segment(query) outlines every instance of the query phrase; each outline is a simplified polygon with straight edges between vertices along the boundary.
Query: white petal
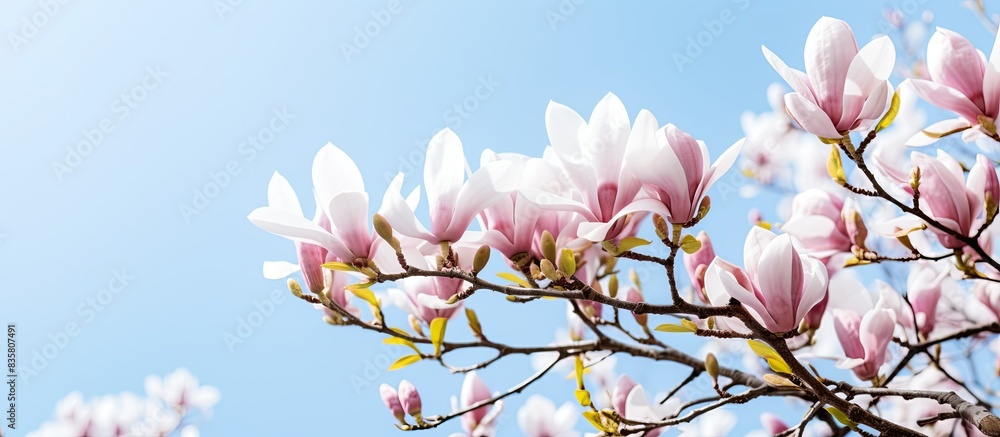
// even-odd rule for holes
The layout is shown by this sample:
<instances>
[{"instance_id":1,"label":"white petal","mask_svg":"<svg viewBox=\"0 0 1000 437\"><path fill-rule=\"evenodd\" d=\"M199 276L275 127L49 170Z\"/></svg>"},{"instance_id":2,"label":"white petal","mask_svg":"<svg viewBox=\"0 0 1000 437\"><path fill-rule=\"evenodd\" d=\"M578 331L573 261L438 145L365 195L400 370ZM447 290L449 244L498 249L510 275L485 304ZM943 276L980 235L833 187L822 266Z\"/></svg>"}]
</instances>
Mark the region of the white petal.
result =
<instances>
[{"instance_id":1,"label":"white petal","mask_svg":"<svg viewBox=\"0 0 1000 437\"><path fill-rule=\"evenodd\" d=\"M267 279L282 279L300 270L299 264L297 264L285 261L265 261L263 264L263 276Z\"/></svg>"},{"instance_id":2,"label":"white petal","mask_svg":"<svg viewBox=\"0 0 1000 437\"><path fill-rule=\"evenodd\" d=\"M294 214L302 216L304 215L297 197L289 182L281 175L276 171L272 176L268 186L268 202L269 206L287 210Z\"/></svg>"}]
</instances>

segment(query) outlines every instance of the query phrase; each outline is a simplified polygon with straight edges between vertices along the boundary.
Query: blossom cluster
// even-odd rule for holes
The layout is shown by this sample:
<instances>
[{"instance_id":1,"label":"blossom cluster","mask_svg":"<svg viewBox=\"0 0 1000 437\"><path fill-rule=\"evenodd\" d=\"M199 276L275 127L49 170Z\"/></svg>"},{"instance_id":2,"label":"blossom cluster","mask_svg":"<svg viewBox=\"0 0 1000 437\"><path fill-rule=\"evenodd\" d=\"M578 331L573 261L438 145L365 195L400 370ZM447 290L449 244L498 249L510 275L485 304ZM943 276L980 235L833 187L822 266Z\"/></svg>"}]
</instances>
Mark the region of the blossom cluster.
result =
<instances>
[{"instance_id":1,"label":"blossom cluster","mask_svg":"<svg viewBox=\"0 0 1000 437\"><path fill-rule=\"evenodd\" d=\"M956 367L938 346L950 337L980 344L1000 330L1000 266L991 253L1000 189L994 161L985 154L911 152L907 161L903 146L927 146L957 132L965 142L1000 141L995 124L1000 108L1000 57L995 46L988 58L957 32L939 28L929 39L923 75L892 84L897 56L891 37L881 36L860 47L848 23L824 16L805 39L804 72L793 68L764 46L763 56L792 91L769 90L774 113L744 116L745 135L712 160L706 143L641 109L633 120L617 95L607 94L587 117L552 101L544 113L549 145L537 156L484 150L474 171L457 133L445 128L429 141L421 186L404 193L405 174L395 176L374 213L358 166L343 150L329 143L318 151L312 166L313 217L307 219L296 191L276 172L267 189L268 204L248 215L256 226L294 241L298 261L265 263L265 277L280 278L301 270L304 286L289 280L293 294L315 304L328 323L377 329L416 352L392 365L397 368L446 353L445 328L477 290L494 290L521 304L543 297L566 298L569 318L566 336L539 353L538 372L576 362L577 400L587 421L604 434L624 432L655 436L674 424L686 435L725 433L733 426L725 412L699 413L699 421L678 420L688 408L677 395L653 396L627 375L593 374L614 352L634 351L621 343L602 354L582 348L610 342L601 327L616 328L641 345L658 345L678 363L674 349L652 335L652 331L693 333L710 341L692 379L707 371L721 400L731 396L719 382L719 358L728 354L750 357L743 369L764 373L771 388L806 390L846 427L858 426L842 411L848 400L835 396L820 373L803 365L828 360L879 390L907 389L947 393L978 400L972 389L950 376ZM754 216L744 239L742 264L719 257L707 231L693 232L711 211L710 191L743 154L742 173L765 187L788 176L783 147L807 148L775 224ZM424 415L420 393L410 381L379 387L380 397L401 429L429 429L457 416L464 436L494 435L507 393L491 392L475 371L495 361L456 370L467 374L449 415ZM534 395L516 415L522 432L532 436L574 436L578 407ZM917 411L889 399L864 424L885 432L882 415L902 427L919 428L918 420L950 410L928 397ZM618 280L619 259L665 266L670 291L644 290L635 274L630 285ZM479 277L494 251L503 256L502 277L514 285L493 284ZM408 313L409 330L391 327L381 304L388 299ZM925 127L916 98L957 116ZM473 310L463 309L474 336L502 357L508 349L488 340ZM895 266L869 287L858 280L857 268L878 264ZM675 257L681 257L690 287L686 299L675 282ZM761 424L772 435L792 429L777 416L766 415ZM670 254L666 258L647 253L649 230ZM631 334L618 318L627 309L644 334ZM962 416L964 432L974 435L989 425ZM924 369L901 374L921 352L928 354ZM651 317L678 316L681 324L665 323L649 329ZM398 285L377 296L369 288L389 281ZM928 422L942 430L960 414ZM823 436L837 425L824 423L810 429ZM366 322L359 300L368 303L374 322ZM734 370L724 376L736 384L741 374ZM746 347L724 347L741 338ZM590 384L584 382L584 368L591 370ZM872 407L880 397L867 391Z\"/></svg>"}]
</instances>

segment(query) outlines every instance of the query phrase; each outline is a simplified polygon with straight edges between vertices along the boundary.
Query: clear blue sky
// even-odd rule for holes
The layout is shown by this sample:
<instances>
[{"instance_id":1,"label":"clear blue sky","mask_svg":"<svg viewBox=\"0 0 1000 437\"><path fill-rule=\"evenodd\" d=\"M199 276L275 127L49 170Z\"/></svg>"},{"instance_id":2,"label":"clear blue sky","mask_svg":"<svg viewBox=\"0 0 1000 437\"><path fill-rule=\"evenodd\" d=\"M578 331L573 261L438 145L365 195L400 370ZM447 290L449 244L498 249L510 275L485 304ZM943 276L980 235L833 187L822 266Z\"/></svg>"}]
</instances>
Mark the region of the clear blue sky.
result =
<instances>
[{"instance_id":1,"label":"clear blue sky","mask_svg":"<svg viewBox=\"0 0 1000 437\"><path fill-rule=\"evenodd\" d=\"M181 0L166 2L95 1L63 4L36 32L21 27L43 8L34 0L14 0L0 3L0 27L9 40L0 50L0 116L2 205L0 249L2 290L0 322L17 322L22 367L73 322L80 330L37 375L20 387L19 426L32 429L51 416L55 402L74 389L90 396L127 390L141 392L143 377L185 367L223 393L214 418L202 426L204 435L385 435L394 431L377 395L377 383L408 378L424 389L426 412L445 412L462 379L425 362L392 374L381 371L359 395L350 381L384 353L378 337L325 325L310 306L285 298L244 343L229 351L222 337L284 284L261 277L261 261L294 258L292 244L253 227L244 216L266 202L266 182L277 169L308 199L312 156L329 140L355 157L376 205L392 173L421 167L420 144L446 125L458 132L472 158L484 148L538 154L546 144L543 113L550 98L586 113L609 90L621 97L633 117L642 107L705 140L715 155L742 136L738 118L745 109L766 110L765 87L779 79L759 53L762 43L799 68L804 39L815 20L826 14L848 20L862 41L877 33L883 5L922 2L766 2L755 0L688 2L638 2L557 1L477 2L400 0L393 14L389 1L268 2L251 0ZM564 319L563 306L549 303L514 307L492 297L472 301L488 332L529 343L547 343ZM738 260L750 202L731 196L717 201L707 226L721 255ZM936 6L937 22L965 33L980 47L989 47L992 37L958 1ZM528 375L526 361L515 358L482 374L491 389L500 390ZM682 369L667 365L633 365L619 366L660 392ZM133 278L98 311L86 308L121 268ZM563 401L571 399L571 387L560 377L549 377L538 386ZM512 399L500 435L518 435L515 413L523 398ZM66 155L88 136L100 144L82 158ZM241 143L249 136L271 128L260 148ZM691 46L692 62L679 69L674 57ZM738 433L759 426L754 415L741 417ZM354 46L358 30L378 34ZM464 102L476 109L459 113L453 107ZM9 33L32 36L11 44ZM214 177L225 186L205 189ZM749 408L781 408L780 402ZM419 169L406 186L419 182ZM289 114L272 122L276 111Z\"/></svg>"}]
</instances>

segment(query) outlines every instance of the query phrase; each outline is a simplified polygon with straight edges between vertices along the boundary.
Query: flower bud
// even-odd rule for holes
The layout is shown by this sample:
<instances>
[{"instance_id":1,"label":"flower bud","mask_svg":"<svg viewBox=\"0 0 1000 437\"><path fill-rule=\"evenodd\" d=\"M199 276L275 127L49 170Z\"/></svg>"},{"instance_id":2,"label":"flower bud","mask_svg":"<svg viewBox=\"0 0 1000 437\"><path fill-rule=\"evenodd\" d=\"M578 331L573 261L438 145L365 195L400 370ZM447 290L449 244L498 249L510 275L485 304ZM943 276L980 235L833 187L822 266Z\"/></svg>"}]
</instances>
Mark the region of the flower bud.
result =
<instances>
[{"instance_id":1,"label":"flower bud","mask_svg":"<svg viewBox=\"0 0 1000 437\"><path fill-rule=\"evenodd\" d=\"M297 281L291 278L289 278L287 282L288 287L291 292L294 296L301 299L303 295L301 287Z\"/></svg>"},{"instance_id":2,"label":"flower bud","mask_svg":"<svg viewBox=\"0 0 1000 437\"><path fill-rule=\"evenodd\" d=\"M552 262L547 259L543 259L540 263L540 270L543 275L548 279L554 281L559 280L559 275L555 267Z\"/></svg>"},{"instance_id":3,"label":"flower bud","mask_svg":"<svg viewBox=\"0 0 1000 437\"><path fill-rule=\"evenodd\" d=\"M624 297L626 301L635 303L639 303L644 302L642 295L634 288L629 287L629 288L625 290ZM647 324L648 319L648 315L644 313L638 313L632 312L633 315L637 323L643 326Z\"/></svg>"},{"instance_id":4,"label":"flower bud","mask_svg":"<svg viewBox=\"0 0 1000 437\"><path fill-rule=\"evenodd\" d=\"M556 242L552 234L548 230L544 230L541 235L541 247L544 258L552 262L556 262Z\"/></svg>"},{"instance_id":5,"label":"flower bud","mask_svg":"<svg viewBox=\"0 0 1000 437\"><path fill-rule=\"evenodd\" d=\"M405 413L396 390L387 384L383 383L379 388L380 395L383 402L396 419L401 423L405 423Z\"/></svg>"},{"instance_id":6,"label":"flower bud","mask_svg":"<svg viewBox=\"0 0 1000 437\"><path fill-rule=\"evenodd\" d=\"M684 255L683 260L684 265L691 280L692 286L699 297L703 302L708 302L707 296L704 290L704 278L707 267L716 257L712 244L707 234L702 230L697 237L697 241L700 242L701 247L693 253Z\"/></svg>"},{"instance_id":7,"label":"flower bud","mask_svg":"<svg viewBox=\"0 0 1000 437\"><path fill-rule=\"evenodd\" d=\"M844 207L841 214L845 227L847 235L854 246L862 249L866 248L865 243L867 236L867 229L864 223L861 215L856 208L852 199L847 199L844 204Z\"/></svg>"},{"instance_id":8,"label":"flower bud","mask_svg":"<svg viewBox=\"0 0 1000 437\"><path fill-rule=\"evenodd\" d=\"M406 380L402 380L399 385L399 400L403 409L410 415L415 417L420 415L422 406L420 396L417 390L413 384Z\"/></svg>"},{"instance_id":9,"label":"flower bud","mask_svg":"<svg viewBox=\"0 0 1000 437\"><path fill-rule=\"evenodd\" d=\"M482 245L477 251L474 257L473 262L473 274L477 274L485 268L490 258L491 250L488 245Z\"/></svg>"},{"instance_id":10,"label":"flower bud","mask_svg":"<svg viewBox=\"0 0 1000 437\"><path fill-rule=\"evenodd\" d=\"M559 270L563 272L566 276L572 276L576 271L576 266L575 253L571 249L565 248L560 251L558 262L559 262Z\"/></svg>"},{"instance_id":11,"label":"flower bud","mask_svg":"<svg viewBox=\"0 0 1000 437\"><path fill-rule=\"evenodd\" d=\"M717 359L714 354L708 353L705 360L705 369L713 381L717 380L719 373L719 365Z\"/></svg>"}]
</instances>

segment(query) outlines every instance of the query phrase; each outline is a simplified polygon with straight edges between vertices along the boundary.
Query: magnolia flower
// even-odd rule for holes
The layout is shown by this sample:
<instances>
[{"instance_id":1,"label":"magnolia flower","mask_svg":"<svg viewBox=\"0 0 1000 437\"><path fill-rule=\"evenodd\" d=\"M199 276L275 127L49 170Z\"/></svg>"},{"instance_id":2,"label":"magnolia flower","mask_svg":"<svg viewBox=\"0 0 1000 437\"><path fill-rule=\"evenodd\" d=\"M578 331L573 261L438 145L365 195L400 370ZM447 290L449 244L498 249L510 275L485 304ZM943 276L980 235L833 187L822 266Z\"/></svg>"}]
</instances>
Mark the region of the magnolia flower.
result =
<instances>
[{"instance_id":1,"label":"magnolia flower","mask_svg":"<svg viewBox=\"0 0 1000 437\"><path fill-rule=\"evenodd\" d=\"M509 259L527 253L538 259L544 258L540 247L541 232L547 230L556 238L557 247L566 247L576 241L576 228L582 219L578 214L568 211L544 210L528 198L514 190L508 197L493 205L486 208L479 214L481 227L486 230L475 243L486 244L502 253ZM499 161L510 162L515 168L515 172L521 175L519 187L543 190L560 191L562 170L547 159L530 158L517 154L499 154L488 150L483 152L481 166L486 166Z\"/></svg>"},{"instance_id":2,"label":"magnolia flower","mask_svg":"<svg viewBox=\"0 0 1000 437\"><path fill-rule=\"evenodd\" d=\"M484 406L463 414L460 419L463 431L469 436L477 437L493 435L496 426L495 422L503 409L503 401L498 401L492 406ZM492 396L488 388L474 371L466 374L462 387L460 404L453 396L452 401L453 410L463 410L477 403L490 399Z\"/></svg>"},{"instance_id":3,"label":"magnolia flower","mask_svg":"<svg viewBox=\"0 0 1000 437\"><path fill-rule=\"evenodd\" d=\"M995 42L989 60L965 38L956 32L939 27L928 43L926 63L930 79L908 79L917 93L925 100L936 106L956 113L960 117L935 123L911 138L907 144L913 146L930 144L942 136L964 130L964 139L968 142L974 141L981 132L993 137L997 135L995 122L1000 111L1000 55L1000 46Z\"/></svg>"},{"instance_id":4,"label":"magnolia flower","mask_svg":"<svg viewBox=\"0 0 1000 437\"><path fill-rule=\"evenodd\" d=\"M357 259L372 259L380 242L373 237L369 224L368 198L360 172L352 159L344 152L332 144L327 144L317 154L313 163L313 180L317 207L316 218L312 221L305 219L298 198L286 179L276 172L272 178L268 190L269 206L256 209L247 217L251 222L268 232L288 238L301 244L313 244L327 250L339 261L352 262ZM322 255L319 250L300 247L300 257L316 258ZM315 271L304 271L308 286L314 286L308 281L315 278Z\"/></svg>"},{"instance_id":5,"label":"magnolia flower","mask_svg":"<svg viewBox=\"0 0 1000 437\"><path fill-rule=\"evenodd\" d=\"M449 304L445 302L463 289L465 285L464 281L460 279L437 277L419 277L409 277L399 281L402 285L402 290L393 288L388 290L389 295L397 305L427 324L440 317L451 319L461 307L461 303Z\"/></svg>"},{"instance_id":6,"label":"magnolia flower","mask_svg":"<svg viewBox=\"0 0 1000 437\"><path fill-rule=\"evenodd\" d=\"M55 437L85 435L95 436L144 435L176 435L197 437L199 433L195 422L211 416L213 408L220 398L218 390L213 387L199 385L197 380L183 368L163 377L151 376L146 379L146 397L140 397L128 392L115 395L107 395L87 400L79 393L73 392L58 402L54 420L44 423L38 430L26 434L32 437Z\"/></svg>"},{"instance_id":7,"label":"magnolia flower","mask_svg":"<svg viewBox=\"0 0 1000 437\"><path fill-rule=\"evenodd\" d=\"M186 369L180 368L162 378L156 375L149 375L145 381L145 388L147 397L161 401L166 405L188 410L200 410L207 413L211 413L213 407L220 399L220 392L213 386L201 386L196 378Z\"/></svg>"},{"instance_id":8,"label":"magnolia flower","mask_svg":"<svg viewBox=\"0 0 1000 437\"><path fill-rule=\"evenodd\" d=\"M851 131L868 129L887 109L892 93L892 86L887 80L893 69L895 61L895 49L888 36L880 37L867 44L859 51L853 32L846 22L828 17L822 17L814 25L807 38L805 46L805 73L791 68L767 48L762 47L765 58L794 91L785 95L785 102L788 113L803 129L822 138L839 139Z\"/></svg>"},{"instance_id":9,"label":"magnolia flower","mask_svg":"<svg viewBox=\"0 0 1000 437\"><path fill-rule=\"evenodd\" d=\"M518 411L517 420L523 434L528 437L576 437L581 434L573 429L576 423L579 414L575 405L569 402L565 403L557 410L553 402L548 398L538 395L532 395Z\"/></svg>"},{"instance_id":10,"label":"magnolia flower","mask_svg":"<svg viewBox=\"0 0 1000 437\"><path fill-rule=\"evenodd\" d=\"M695 292L704 303L709 301L704 289L704 279L707 268L716 256L714 249L706 232L702 231L698 234L697 239L701 244L699 250L692 254L685 253L683 257L683 262L691 281Z\"/></svg>"},{"instance_id":11,"label":"magnolia flower","mask_svg":"<svg viewBox=\"0 0 1000 437\"><path fill-rule=\"evenodd\" d=\"M627 160L635 175L651 199L640 200L622 211L618 215L636 211L648 211L662 215L669 223L682 224L689 222L697 215L702 198L711 186L728 171L738 157L744 141L740 140L728 149L712 164L705 144L671 124L658 129L658 123L649 111L641 111L637 118L627 152Z\"/></svg>"},{"instance_id":12,"label":"magnolia flower","mask_svg":"<svg viewBox=\"0 0 1000 437\"><path fill-rule=\"evenodd\" d=\"M619 414L625 418L633 421L652 422L658 422L666 418L672 417L680 411L681 402L678 398L673 397L663 403L657 402L650 402L642 385L631 383L633 387L629 388L623 405L618 406L620 409ZM656 437L666 430L666 426L648 431L644 435L647 437ZM624 390L623 382L620 380L617 388L616 386L616 393L620 389ZM626 385L632 380L628 380L624 382ZM614 394L613 399L618 398Z\"/></svg>"},{"instance_id":13,"label":"magnolia flower","mask_svg":"<svg viewBox=\"0 0 1000 437\"><path fill-rule=\"evenodd\" d=\"M425 228L417 219L413 211L414 207L401 195L402 174L398 175L385 194L381 213L399 234L422 240L435 245L444 242L457 242L462 238L471 223L481 211L507 198L514 189L518 176L516 168L512 163L501 160L484 165L466 179L467 163L461 141L452 130L445 128L432 138L427 148L424 170L424 178L430 217L430 229Z\"/></svg>"},{"instance_id":14,"label":"magnolia flower","mask_svg":"<svg viewBox=\"0 0 1000 437\"><path fill-rule=\"evenodd\" d=\"M984 155L977 155L976 163L969 172L967 180L961 164L946 152L939 150L936 158L917 152L911 153L911 160L914 166L920 169L919 188L921 210L943 226L965 236L972 236L978 229L981 222L977 219L987 206L995 211L997 199L1000 199L1000 186L994 166ZM879 161L875 161L882 172L899 183L900 188L909 194L913 194L909 175ZM952 249L966 246L962 241L942 230L932 228L943 246Z\"/></svg>"},{"instance_id":15,"label":"magnolia flower","mask_svg":"<svg viewBox=\"0 0 1000 437\"><path fill-rule=\"evenodd\" d=\"M419 416L421 414L422 404L419 393L413 384L406 380L402 380L399 385L398 395L400 404L404 411L408 414L415 417Z\"/></svg>"},{"instance_id":16,"label":"magnolia flower","mask_svg":"<svg viewBox=\"0 0 1000 437\"><path fill-rule=\"evenodd\" d=\"M705 282L708 289L723 290L743 304L747 309L765 328L777 333L789 332L796 329L809 311L823 299L827 292L828 274L823 264L811 256L799 254L792 244L789 235L778 236L767 230L754 226L747 237L744 249L745 271L737 266L717 257L707 269Z\"/></svg>"},{"instance_id":17,"label":"magnolia flower","mask_svg":"<svg viewBox=\"0 0 1000 437\"><path fill-rule=\"evenodd\" d=\"M845 354L846 359L838 363L838 367L852 369L861 380L870 380L878 376L879 368L884 364L888 357L886 350L892 339L894 328L892 312L887 309L873 309L863 315L850 310L835 309L833 313L835 330Z\"/></svg>"},{"instance_id":18,"label":"magnolia flower","mask_svg":"<svg viewBox=\"0 0 1000 437\"><path fill-rule=\"evenodd\" d=\"M588 122L572 109L551 101L546 109L546 126L551 146L565 175L573 185L571 193L560 193L532 187L522 187L518 190L533 202L546 209L572 211L581 215L586 223L594 223L593 227L587 229L587 237L596 242L617 237L626 225L625 217L617 214L635 200L640 191L640 184L632 173L635 163L626 163L626 148L630 138L630 123L627 111L616 95L609 93L595 107ZM585 236L582 228L579 236Z\"/></svg>"},{"instance_id":19,"label":"magnolia flower","mask_svg":"<svg viewBox=\"0 0 1000 437\"><path fill-rule=\"evenodd\" d=\"M405 423L405 419L406 413L400 401L398 393L394 387L384 383L379 386L380 397L392 415L401 423Z\"/></svg>"},{"instance_id":20,"label":"magnolia flower","mask_svg":"<svg viewBox=\"0 0 1000 437\"><path fill-rule=\"evenodd\" d=\"M819 189L810 189L795 196L792 201L792 212L786 223L781 226L781 230L793 236L801 245L804 252L817 258L827 264L828 268L842 268L845 256L837 256L851 253L853 247L864 248L867 233L856 205L852 199L843 200L835 194Z\"/></svg>"},{"instance_id":21,"label":"magnolia flower","mask_svg":"<svg viewBox=\"0 0 1000 437\"><path fill-rule=\"evenodd\" d=\"M1000 320L1000 284L989 281L975 281L972 287L973 294L981 302Z\"/></svg>"}]
</instances>

